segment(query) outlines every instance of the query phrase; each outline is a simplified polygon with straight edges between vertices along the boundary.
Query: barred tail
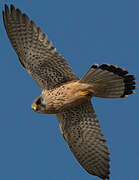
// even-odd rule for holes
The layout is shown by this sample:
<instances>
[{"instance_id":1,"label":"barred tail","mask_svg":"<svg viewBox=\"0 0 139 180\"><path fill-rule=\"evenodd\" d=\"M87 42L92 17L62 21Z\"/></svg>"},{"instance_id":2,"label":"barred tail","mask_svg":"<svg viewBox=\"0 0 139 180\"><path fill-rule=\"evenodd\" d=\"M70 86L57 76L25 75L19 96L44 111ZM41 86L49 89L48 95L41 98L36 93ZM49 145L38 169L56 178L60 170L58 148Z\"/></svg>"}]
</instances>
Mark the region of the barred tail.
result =
<instances>
[{"instance_id":1,"label":"barred tail","mask_svg":"<svg viewBox=\"0 0 139 180\"><path fill-rule=\"evenodd\" d=\"M89 70L81 79L79 82L82 83L92 84L92 87L93 95L98 97L107 98L115 98L126 97L131 94L135 93L135 91L134 90L138 87L136 86L135 77L132 75L127 75L128 73L128 71L127 71L122 68L118 68L118 67L114 65L104 64L100 65L94 64Z\"/></svg>"}]
</instances>

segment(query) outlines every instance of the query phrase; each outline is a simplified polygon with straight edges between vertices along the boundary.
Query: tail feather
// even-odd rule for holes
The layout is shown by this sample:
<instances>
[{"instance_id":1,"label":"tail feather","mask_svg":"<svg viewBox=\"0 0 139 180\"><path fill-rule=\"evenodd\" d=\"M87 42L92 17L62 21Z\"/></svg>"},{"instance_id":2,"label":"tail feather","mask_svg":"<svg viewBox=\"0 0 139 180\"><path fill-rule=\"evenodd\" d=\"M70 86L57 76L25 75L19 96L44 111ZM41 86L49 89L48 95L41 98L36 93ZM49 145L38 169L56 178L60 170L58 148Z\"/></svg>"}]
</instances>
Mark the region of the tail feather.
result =
<instances>
[{"instance_id":1,"label":"tail feather","mask_svg":"<svg viewBox=\"0 0 139 180\"><path fill-rule=\"evenodd\" d=\"M80 83L85 83L92 84L92 91L94 96L106 98L113 98L128 97L126 96L136 92L134 91L137 87L136 86L135 77L132 75L128 75L129 72L128 71L118 67L114 65L104 64L100 65L94 64L85 75L81 78ZM100 88L97 88L98 87Z\"/></svg>"},{"instance_id":2,"label":"tail feather","mask_svg":"<svg viewBox=\"0 0 139 180\"><path fill-rule=\"evenodd\" d=\"M106 81L110 81L113 80L111 81L115 80L119 80L119 76L116 75L111 72L104 71L96 77L94 77L94 81L92 82L97 82ZM103 74L103 72L104 72L104 73Z\"/></svg>"}]
</instances>

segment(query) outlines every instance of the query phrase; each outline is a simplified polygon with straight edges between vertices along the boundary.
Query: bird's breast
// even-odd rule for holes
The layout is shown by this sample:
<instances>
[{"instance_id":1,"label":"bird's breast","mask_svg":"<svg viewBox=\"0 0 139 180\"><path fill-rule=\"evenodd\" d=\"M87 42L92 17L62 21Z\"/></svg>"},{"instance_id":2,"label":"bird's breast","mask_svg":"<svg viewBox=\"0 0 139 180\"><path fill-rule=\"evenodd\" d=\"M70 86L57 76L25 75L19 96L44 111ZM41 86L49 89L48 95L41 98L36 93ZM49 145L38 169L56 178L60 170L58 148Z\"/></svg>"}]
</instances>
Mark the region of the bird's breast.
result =
<instances>
[{"instance_id":1,"label":"bird's breast","mask_svg":"<svg viewBox=\"0 0 139 180\"><path fill-rule=\"evenodd\" d=\"M84 102L90 98L89 96L84 96L80 93L83 91L83 87L81 87L79 83L75 82L70 82L72 83L67 83L56 88L50 90L46 90L42 92L43 96L45 96L44 101L46 105L46 111L50 113L54 113L54 114L59 112L63 110L71 107L76 106Z\"/></svg>"}]
</instances>

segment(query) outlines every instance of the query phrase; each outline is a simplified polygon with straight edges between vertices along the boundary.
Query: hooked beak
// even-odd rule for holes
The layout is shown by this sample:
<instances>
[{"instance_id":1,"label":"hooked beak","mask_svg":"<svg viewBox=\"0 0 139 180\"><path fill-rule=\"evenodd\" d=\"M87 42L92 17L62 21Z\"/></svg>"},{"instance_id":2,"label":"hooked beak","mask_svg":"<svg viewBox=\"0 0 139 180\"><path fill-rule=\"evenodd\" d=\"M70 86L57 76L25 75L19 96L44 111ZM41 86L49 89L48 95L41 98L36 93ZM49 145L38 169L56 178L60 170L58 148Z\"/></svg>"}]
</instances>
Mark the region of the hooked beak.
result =
<instances>
[{"instance_id":1,"label":"hooked beak","mask_svg":"<svg viewBox=\"0 0 139 180\"><path fill-rule=\"evenodd\" d=\"M35 112L37 110L37 106L38 105L34 104L33 103L32 108Z\"/></svg>"}]
</instances>

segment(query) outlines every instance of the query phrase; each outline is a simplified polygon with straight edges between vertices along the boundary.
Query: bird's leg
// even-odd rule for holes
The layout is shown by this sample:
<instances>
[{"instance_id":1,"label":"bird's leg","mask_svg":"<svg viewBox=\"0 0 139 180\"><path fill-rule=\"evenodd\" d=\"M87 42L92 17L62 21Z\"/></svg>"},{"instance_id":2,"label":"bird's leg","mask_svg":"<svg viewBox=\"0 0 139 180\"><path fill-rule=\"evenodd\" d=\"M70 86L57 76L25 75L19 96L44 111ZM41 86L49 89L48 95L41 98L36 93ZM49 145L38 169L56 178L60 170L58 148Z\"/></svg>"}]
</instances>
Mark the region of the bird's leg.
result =
<instances>
[{"instance_id":1,"label":"bird's leg","mask_svg":"<svg viewBox=\"0 0 139 180\"><path fill-rule=\"evenodd\" d=\"M81 94L83 96L87 96L89 93L89 91L81 91L80 95Z\"/></svg>"}]
</instances>

